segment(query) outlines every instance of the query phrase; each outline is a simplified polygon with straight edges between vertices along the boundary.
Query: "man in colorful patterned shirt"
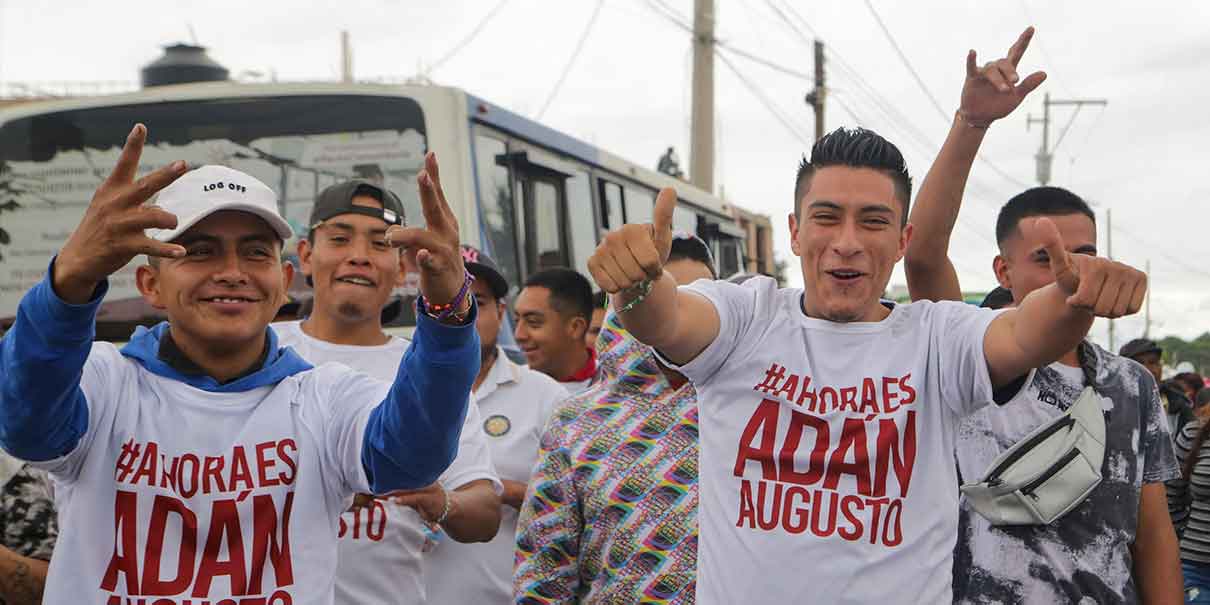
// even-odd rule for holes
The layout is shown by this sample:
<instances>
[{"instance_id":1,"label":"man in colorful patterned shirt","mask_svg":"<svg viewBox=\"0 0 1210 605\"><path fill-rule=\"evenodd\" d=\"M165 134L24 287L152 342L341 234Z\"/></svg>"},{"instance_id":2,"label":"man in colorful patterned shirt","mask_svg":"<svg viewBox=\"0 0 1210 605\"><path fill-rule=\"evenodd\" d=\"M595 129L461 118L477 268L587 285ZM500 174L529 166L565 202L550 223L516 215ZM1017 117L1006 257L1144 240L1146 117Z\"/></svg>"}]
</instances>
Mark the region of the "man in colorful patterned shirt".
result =
<instances>
[{"instance_id":1,"label":"man in colorful patterned shirt","mask_svg":"<svg viewBox=\"0 0 1210 605\"><path fill-rule=\"evenodd\" d=\"M598 382L588 390L568 400L555 415L542 438L541 452L520 517L514 585L517 604L612 603L662 602L687 605L694 602L697 552L698 417L696 391L683 375L659 365L650 348L630 337L620 325L612 309L606 317L598 343L599 365ZM675 238L667 268L681 284L714 277L707 246L694 236Z\"/></svg>"}]
</instances>

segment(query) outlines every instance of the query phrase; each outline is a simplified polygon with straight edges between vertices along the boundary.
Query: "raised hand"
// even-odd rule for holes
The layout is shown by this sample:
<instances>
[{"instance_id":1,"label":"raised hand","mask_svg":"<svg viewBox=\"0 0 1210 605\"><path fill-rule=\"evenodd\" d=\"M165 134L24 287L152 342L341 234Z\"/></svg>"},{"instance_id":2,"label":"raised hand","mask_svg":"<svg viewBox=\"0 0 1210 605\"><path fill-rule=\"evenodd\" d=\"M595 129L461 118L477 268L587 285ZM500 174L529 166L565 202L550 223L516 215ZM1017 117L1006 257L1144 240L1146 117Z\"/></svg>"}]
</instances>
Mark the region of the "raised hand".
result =
<instances>
[{"instance_id":1,"label":"raised hand","mask_svg":"<svg viewBox=\"0 0 1210 605\"><path fill-rule=\"evenodd\" d=\"M404 490L393 492L387 496L398 504L413 508L425 522L434 523L446 512L446 504L450 497L439 483L434 483L426 487L415 490Z\"/></svg>"},{"instance_id":2,"label":"raised hand","mask_svg":"<svg viewBox=\"0 0 1210 605\"><path fill-rule=\"evenodd\" d=\"M1030 26L1019 37L1009 50L1006 57L990 62L978 67L975 50L969 50L966 65L966 78L961 95L960 110L964 118L973 125L984 126L1009 114L1017 108L1029 93L1038 87L1047 78L1043 71L1034 72L1021 81L1016 69L1034 34L1034 29Z\"/></svg>"},{"instance_id":3,"label":"raised hand","mask_svg":"<svg viewBox=\"0 0 1210 605\"><path fill-rule=\"evenodd\" d=\"M87 301L99 283L131 261L137 255L160 257L179 257L185 254L183 246L158 241L144 234L145 228L171 229L177 226L177 216L144 202L187 172L184 161L176 161L135 181L135 177L147 134L146 126L137 123L128 136L117 163L109 176L97 189L83 217L56 257L52 282L56 293L68 303L83 304Z\"/></svg>"},{"instance_id":4,"label":"raised hand","mask_svg":"<svg viewBox=\"0 0 1210 605\"><path fill-rule=\"evenodd\" d=\"M635 286L647 280L659 279L670 253L672 240L672 220L677 198L673 188L665 188L659 193L655 204L652 224L627 224L607 234L588 262L588 268L597 284L606 292L612 294Z\"/></svg>"},{"instance_id":5,"label":"raised hand","mask_svg":"<svg viewBox=\"0 0 1210 605\"><path fill-rule=\"evenodd\" d=\"M425 158L425 167L417 178L422 209L426 224L425 228L413 227L409 228L394 226L389 229L386 235L388 244L402 248L420 270L420 288L425 300L432 304L443 305L451 303L462 289L466 274L460 250L459 224L445 197L441 185L437 161L434 153L428 152Z\"/></svg>"},{"instance_id":6,"label":"raised hand","mask_svg":"<svg viewBox=\"0 0 1210 605\"><path fill-rule=\"evenodd\" d=\"M1088 311L1099 317L1115 318L1136 313L1141 309L1147 289L1147 275L1127 265L1103 258L1080 254L1069 253L1055 224L1047 217L1023 220L1019 228L1028 241L1036 235L1045 247L1056 283L1061 290L1068 295L1067 304Z\"/></svg>"}]
</instances>

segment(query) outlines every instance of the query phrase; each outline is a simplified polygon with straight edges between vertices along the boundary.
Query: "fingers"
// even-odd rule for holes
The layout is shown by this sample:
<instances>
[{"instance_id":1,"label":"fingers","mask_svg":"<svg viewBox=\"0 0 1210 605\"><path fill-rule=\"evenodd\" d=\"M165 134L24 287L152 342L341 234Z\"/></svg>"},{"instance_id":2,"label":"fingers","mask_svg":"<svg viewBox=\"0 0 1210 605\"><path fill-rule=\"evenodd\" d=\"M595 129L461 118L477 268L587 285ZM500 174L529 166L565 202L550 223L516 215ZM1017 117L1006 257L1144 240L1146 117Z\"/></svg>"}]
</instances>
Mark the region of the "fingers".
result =
<instances>
[{"instance_id":1,"label":"fingers","mask_svg":"<svg viewBox=\"0 0 1210 605\"><path fill-rule=\"evenodd\" d=\"M979 74L979 70L977 62L977 54L975 50L972 49L968 51L966 63L967 78L976 78Z\"/></svg>"},{"instance_id":2,"label":"fingers","mask_svg":"<svg viewBox=\"0 0 1210 605\"><path fill-rule=\"evenodd\" d=\"M140 232L146 229L172 229L177 226L178 220L176 216L162 209L150 206L130 211L113 220L114 225L123 231L136 231Z\"/></svg>"},{"instance_id":3,"label":"fingers","mask_svg":"<svg viewBox=\"0 0 1210 605\"><path fill-rule=\"evenodd\" d=\"M1128 308L1128 314L1136 313L1142 308L1149 285L1149 277L1144 273L1138 271L1138 274Z\"/></svg>"},{"instance_id":4,"label":"fingers","mask_svg":"<svg viewBox=\"0 0 1210 605\"><path fill-rule=\"evenodd\" d=\"M178 160L139 179L135 182L133 190L128 194L123 196L128 204L133 205L142 204L183 175L186 171L186 165L184 161Z\"/></svg>"},{"instance_id":5,"label":"fingers","mask_svg":"<svg viewBox=\"0 0 1210 605\"><path fill-rule=\"evenodd\" d=\"M1116 298L1111 308L1111 317L1121 317L1131 313L1130 306L1136 288L1137 290L1138 280L1130 279L1119 285L1117 292Z\"/></svg>"},{"instance_id":6,"label":"fingers","mask_svg":"<svg viewBox=\"0 0 1210 605\"><path fill-rule=\"evenodd\" d=\"M1017 92L1019 96L1023 98L1033 91L1042 83L1046 80L1047 76L1045 72L1039 71L1031 74L1024 79L1017 87Z\"/></svg>"},{"instance_id":7,"label":"fingers","mask_svg":"<svg viewBox=\"0 0 1210 605\"><path fill-rule=\"evenodd\" d=\"M1023 56L1035 32L1034 28L1030 26L1022 33L1010 48L1008 54L1008 58L1014 67L1017 65Z\"/></svg>"},{"instance_id":8,"label":"fingers","mask_svg":"<svg viewBox=\"0 0 1210 605\"><path fill-rule=\"evenodd\" d=\"M429 152L425 158L425 167L417 178L423 214L428 228L452 237L457 238L457 221L446 200L440 184L438 164L434 152Z\"/></svg>"},{"instance_id":9,"label":"fingers","mask_svg":"<svg viewBox=\"0 0 1210 605\"><path fill-rule=\"evenodd\" d=\"M672 188L663 188L657 198L653 214L653 226L652 238L661 263L667 258L670 252L672 237L672 222L677 200L676 191Z\"/></svg>"},{"instance_id":10,"label":"fingers","mask_svg":"<svg viewBox=\"0 0 1210 605\"><path fill-rule=\"evenodd\" d=\"M666 256L661 257L661 252L657 249L657 245L652 241L641 240L631 244L629 250L636 262L648 279L656 280L663 274L663 266Z\"/></svg>"},{"instance_id":11,"label":"fingers","mask_svg":"<svg viewBox=\"0 0 1210 605\"><path fill-rule=\"evenodd\" d=\"M1073 266L1072 256L1067 252L1063 239L1053 221L1045 217L1023 220L1020 225L1021 233L1027 240L1031 239L1041 242L1048 256L1051 270L1058 284L1069 296L1074 294L1081 285L1082 274Z\"/></svg>"},{"instance_id":12,"label":"fingers","mask_svg":"<svg viewBox=\"0 0 1210 605\"><path fill-rule=\"evenodd\" d=\"M1080 257L1077 262L1081 264L1079 272L1078 287L1073 291L1066 301L1070 306L1095 312L1102 292L1105 287L1108 275L1103 264L1097 261L1103 260L1090 257Z\"/></svg>"},{"instance_id":13,"label":"fingers","mask_svg":"<svg viewBox=\"0 0 1210 605\"><path fill-rule=\"evenodd\" d=\"M1105 273L1102 287L1094 300L1092 307L1094 314L1100 317L1118 317L1114 313L1114 308L1124 284L1125 275L1110 268Z\"/></svg>"},{"instance_id":14,"label":"fingers","mask_svg":"<svg viewBox=\"0 0 1210 605\"><path fill-rule=\"evenodd\" d=\"M428 248L440 248L446 244L438 234L432 232L425 228L392 226L387 232L385 238L388 244L393 247L418 250Z\"/></svg>"},{"instance_id":15,"label":"fingers","mask_svg":"<svg viewBox=\"0 0 1210 605\"><path fill-rule=\"evenodd\" d=\"M1004 60L988 63L983 69L982 73L989 83L991 83L999 92L1007 92L1012 90L1012 86L1017 82L1017 75L1014 69Z\"/></svg>"},{"instance_id":16,"label":"fingers","mask_svg":"<svg viewBox=\"0 0 1210 605\"><path fill-rule=\"evenodd\" d=\"M169 258L178 258L183 257L186 253L185 247L175 244L162 242L144 236L135 240L133 254L141 254L154 257Z\"/></svg>"},{"instance_id":17,"label":"fingers","mask_svg":"<svg viewBox=\"0 0 1210 605\"><path fill-rule=\"evenodd\" d=\"M598 282L607 293L614 294L631 286L632 282L626 277L625 273L619 265L615 256L611 255L605 255L597 259L597 265L602 277Z\"/></svg>"},{"instance_id":18,"label":"fingers","mask_svg":"<svg viewBox=\"0 0 1210 605\"><path fill-rule=\"evenodd\" d=\"M118 160L108 179L109 184L123 184L131 182L136 174L146 137L146 128L142 123L137 123L128 135Z\"/></svg>"}]
</instances>

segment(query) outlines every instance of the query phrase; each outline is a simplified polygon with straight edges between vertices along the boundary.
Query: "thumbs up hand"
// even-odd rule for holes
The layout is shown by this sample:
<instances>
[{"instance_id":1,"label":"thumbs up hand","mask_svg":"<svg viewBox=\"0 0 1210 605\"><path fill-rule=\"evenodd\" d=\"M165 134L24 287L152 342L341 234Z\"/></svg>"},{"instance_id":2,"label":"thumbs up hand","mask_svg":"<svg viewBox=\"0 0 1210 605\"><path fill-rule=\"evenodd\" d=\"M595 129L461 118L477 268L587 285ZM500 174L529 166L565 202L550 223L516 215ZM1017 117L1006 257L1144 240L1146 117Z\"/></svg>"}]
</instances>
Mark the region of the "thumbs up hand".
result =
<instances>
[{"instance_id":1,"label":"thumbs up hand","mask_svg":"<svg viewBox=\"0 0 1210 605\"><path fill-rule=\"evenodd\" d=\"M1031 239L1036 236L1044 245L1057 286L1068 296L1067 305L1085 310L1099 317L1115 318L1136 313L1141 309L1147 288L1147 275L1127 265L1107 259L1081 254L1072 254L1065 249L1064 242L1056 226L1049 218L1043 217L1021 221L1022 234Z\"/></svg>"},{"instance_id":2,"label":"thumbs up hand","mask_svg":"<svg viewBox=\"0 0 1210 605\"><path fill-rule=\"evenodd\" d=\"M663 267L669 257L672 241L672 220L677 198L673 188L665 188L659 193L655 204L652 224L627 224L607 234L588 262L589 271L596 282L605 292L612 294L637 286L646 281L658 279L663 273Z\"/></svg>"}]
</instances>

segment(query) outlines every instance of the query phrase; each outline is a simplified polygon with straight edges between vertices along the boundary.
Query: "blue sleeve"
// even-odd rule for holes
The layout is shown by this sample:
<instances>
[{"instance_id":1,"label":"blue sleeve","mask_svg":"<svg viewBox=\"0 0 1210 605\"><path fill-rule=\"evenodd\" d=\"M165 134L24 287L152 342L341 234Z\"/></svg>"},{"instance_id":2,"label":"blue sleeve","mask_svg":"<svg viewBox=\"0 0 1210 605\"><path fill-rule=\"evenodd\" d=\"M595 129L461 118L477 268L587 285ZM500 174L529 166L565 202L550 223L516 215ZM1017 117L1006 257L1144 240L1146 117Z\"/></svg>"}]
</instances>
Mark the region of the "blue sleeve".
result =
<instances>
[{"instance_id":1,"label":"blue sleeve","mask_svg":"<svg viewBox=\"0 0 1210 605\"><path fill-rule=\"evenodd\" d=\"M379 494L401 489L415 489L434 483L455 458L471 390L480 366L479 340L475 325L478 309L473 309L465 326L446 326L421 313L417 313L417 326L412 343L402 360L392 387L386 399L370 412L362 448L362 462L372 492Z\"/></svg>"},{"instance_id":2,"label":"blue sleeve","mask_svg":"<svg viewBox=\"0 0 1210 605\"><path fill-rule=\"evenodd\" d=\"M95 335L95 318L108 285L103 281L88 303L81 305L69 304L58 297L51 284L53 261L44 280L35 285L20 301L14 325L0 341L0 444L12 455L26 460L43 461L60 457L72 452L88 428L88 407L79 382Z\"/></svg>"}]
</instances>

